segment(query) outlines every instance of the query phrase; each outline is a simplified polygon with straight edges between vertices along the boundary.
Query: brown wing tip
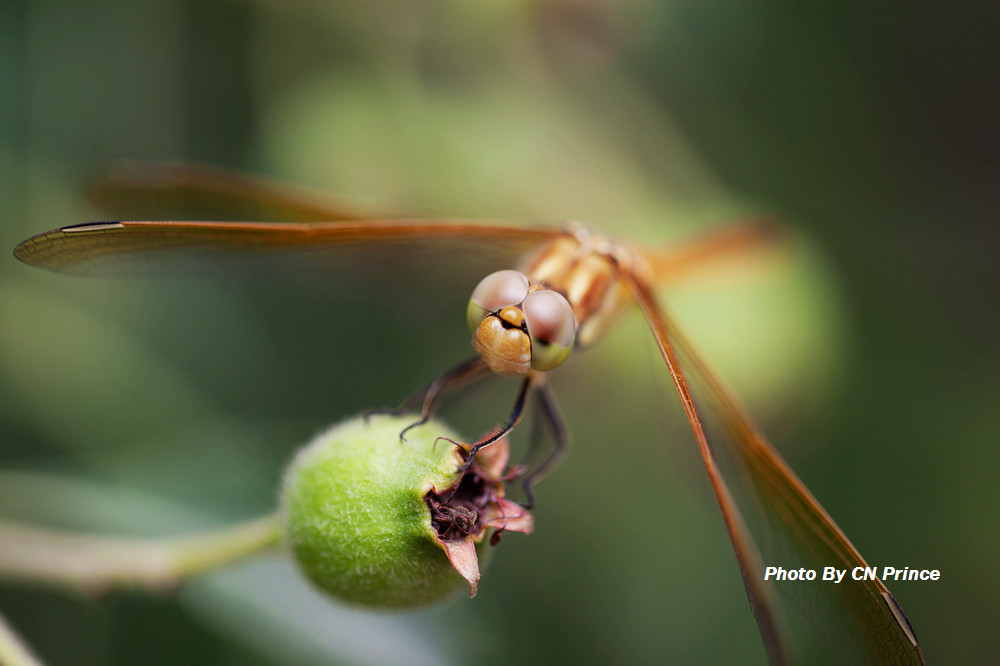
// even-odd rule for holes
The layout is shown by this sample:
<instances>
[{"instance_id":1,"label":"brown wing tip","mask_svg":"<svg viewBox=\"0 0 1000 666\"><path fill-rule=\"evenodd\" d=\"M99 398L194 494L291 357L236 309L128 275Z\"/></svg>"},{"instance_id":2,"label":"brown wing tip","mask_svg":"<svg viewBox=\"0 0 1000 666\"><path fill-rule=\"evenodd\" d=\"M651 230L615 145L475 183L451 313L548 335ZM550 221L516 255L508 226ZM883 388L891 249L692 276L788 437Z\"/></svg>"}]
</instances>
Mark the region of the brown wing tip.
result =
<instances>
[{"instance_id":1,"label":"brown wing tip","mask_svg":"<svg viewBox=\"0 0 1000 666\"><path fill-rule=\"evenodd\" d=\"M905 613L893 596L888 590L882 590L881 594L900 627L911 643L914 648L919 648L918 641Z\"/></svg>"},{"instance_id":2,"label":"brown wing tip","mask_svg":"<svg viewBox=\"0 0 1000 666\"><path fill-rule=\"evenodd\" d=\"M13 253L14 257L25 264L34 265L38 265L38 262L33 260L40 245L45 245L55 235L63 233L61 229L54 229L33 236L19 243L14 249Z\"/></svg>"},{"instance_id":3,"label":"brown wing tip","mask_svg":"<svg viewBox=\"0 0 1000 666\"><path fill-rule=\"evenodd\" d=\"M123 223L116 221L98 221L71 225L37 234L21 242L14 248L13 256L20 261L28 265L39 267L49 267L55 246L67 235L93 233L126 228Z\"/></svg>"}]
</instances>

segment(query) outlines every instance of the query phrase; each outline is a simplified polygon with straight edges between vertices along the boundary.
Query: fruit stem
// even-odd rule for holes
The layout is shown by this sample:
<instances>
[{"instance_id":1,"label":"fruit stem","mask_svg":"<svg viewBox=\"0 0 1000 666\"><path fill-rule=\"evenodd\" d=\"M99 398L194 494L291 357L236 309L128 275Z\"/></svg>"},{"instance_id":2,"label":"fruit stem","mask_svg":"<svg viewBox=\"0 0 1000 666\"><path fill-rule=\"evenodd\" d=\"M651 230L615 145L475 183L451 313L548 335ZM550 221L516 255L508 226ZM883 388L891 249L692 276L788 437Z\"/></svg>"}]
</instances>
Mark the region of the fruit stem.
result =
<instances>
[{"instance_id":1,"label":"fruit stem","mask_svg":"<svg viewBox=\"0 0 1000 666\"><path fill-rule=\"evenodd\" d=\"M280 538L279 520L275 514L222 529L175 537L147 539L84 535L0 520L0 580L67 588L84 594L99 595L120 588L164 591L172 589L191 576L278 545Z\"/></svg>"}]
</instances>

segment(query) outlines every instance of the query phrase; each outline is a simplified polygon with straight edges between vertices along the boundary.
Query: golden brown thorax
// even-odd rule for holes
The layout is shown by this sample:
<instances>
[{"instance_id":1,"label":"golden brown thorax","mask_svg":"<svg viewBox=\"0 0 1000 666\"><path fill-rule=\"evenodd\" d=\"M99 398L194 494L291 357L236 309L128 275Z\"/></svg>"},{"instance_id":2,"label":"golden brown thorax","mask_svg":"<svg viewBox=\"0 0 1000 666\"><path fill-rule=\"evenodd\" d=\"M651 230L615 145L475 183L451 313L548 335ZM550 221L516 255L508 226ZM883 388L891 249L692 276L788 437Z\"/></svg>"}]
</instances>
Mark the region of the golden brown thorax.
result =
<instances>
[{"instance_id":1,"label":"golden brown thorax","mask_svg":"<svg viewBox=\"0 0 1000 666\"><path fill-rule=\"evenodd\" d=\"M582 225L572 224L566 233L548 244L523 270L530 282L561 293L566 297L573 309L577 324L576 347L588 347L604 335L625 305L631 302L632 298L627 285L622 278L622 270L629 270L642 279L646 279L649 269L642 257L626 246L614 242Z\"/></svg>"}]
</instances>

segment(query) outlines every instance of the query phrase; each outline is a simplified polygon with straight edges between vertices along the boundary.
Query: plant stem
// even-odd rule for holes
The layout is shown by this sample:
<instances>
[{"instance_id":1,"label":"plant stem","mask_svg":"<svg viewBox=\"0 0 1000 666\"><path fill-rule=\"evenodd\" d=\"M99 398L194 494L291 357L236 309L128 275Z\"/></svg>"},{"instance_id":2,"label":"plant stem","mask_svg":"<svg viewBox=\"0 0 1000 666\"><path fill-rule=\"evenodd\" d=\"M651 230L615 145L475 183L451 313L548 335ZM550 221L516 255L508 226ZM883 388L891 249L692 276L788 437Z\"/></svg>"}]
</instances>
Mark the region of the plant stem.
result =
<instances>
[{"instance_id":1,"label":"plant stem","mask_svg":"<svg viewBox=\"0 0 1000 666\"><path fill-rule=\"evenodd\" d=\"M151 539L121 538L77 534L0 521L0 580L67 588L86 594L102 594L118 588L162 591L174 588L187 578L209 569L247 556L278 544L280 531L277 515L271 515L224 529L178 537Z\"/></svg>"},{"instance_id":2,"label":"plant stem","mask_svg":"<svg viewBox=\"0 0 1000 666\"><path fill-rule=\"evenodd\" d=\"M43 666L42 662L34 655L4 618L0 615L0 666Z\"/></svg>"}]
</instances>

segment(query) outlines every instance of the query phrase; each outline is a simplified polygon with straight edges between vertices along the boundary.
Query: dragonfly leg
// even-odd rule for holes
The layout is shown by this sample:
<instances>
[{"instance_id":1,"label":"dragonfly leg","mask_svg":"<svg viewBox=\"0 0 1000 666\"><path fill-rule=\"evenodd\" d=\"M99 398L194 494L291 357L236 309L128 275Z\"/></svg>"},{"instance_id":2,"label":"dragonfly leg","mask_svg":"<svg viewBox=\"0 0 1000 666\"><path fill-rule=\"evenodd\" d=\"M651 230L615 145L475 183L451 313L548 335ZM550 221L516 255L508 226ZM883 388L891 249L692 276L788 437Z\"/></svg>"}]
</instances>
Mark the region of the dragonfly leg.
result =
<instances>
[{"instance_id":1,"label":"dragonfly leg","mask_svg":"<svg viewBox=\"0 0 1000 666\"><path fill-rule=\"evenodd\" d=\"M569 431L551 386L547 381L537 383L538 393L537 398L538 414L545 427L551 435L555 444L554 451L540 467L526 477L523 482L523 488L527 501L524 508L531 509L534 505L534 499L533 486L561 464L569 450L571 439Z\"/></svg>"},{"instance_id":2,"label":"dragonfly leg","mask_svg":"<svg viewBox=\"0 0 1000 666\"><path fill-rule=\"evenodd\" d=\"M393 414L400 415L412 410L419 404L421 408L420 418L399 432L401 441L405 441L405 433L411 429L424 424L430 419L441 396L448 392L456 390L493 374L482 358L478 356L461 363L440 375L424 390L419 390L406 399Z\"/></svg>"},{"instance_id":3,"label":"dragonfly leg","mask_svg":"<svg viewBox=\"0 0 1000 666\"><path fill-rule=\"evenodd\" d=\"M518 424L523 416L524 408L533 386L539 382L535 372L530 372L522 382L507 424L498 430L474 443L469 452L468 459L461 470L464 475L473 462L476 454L479 450L497 441L511 432Z\"/></svg>"}]
</instances>

